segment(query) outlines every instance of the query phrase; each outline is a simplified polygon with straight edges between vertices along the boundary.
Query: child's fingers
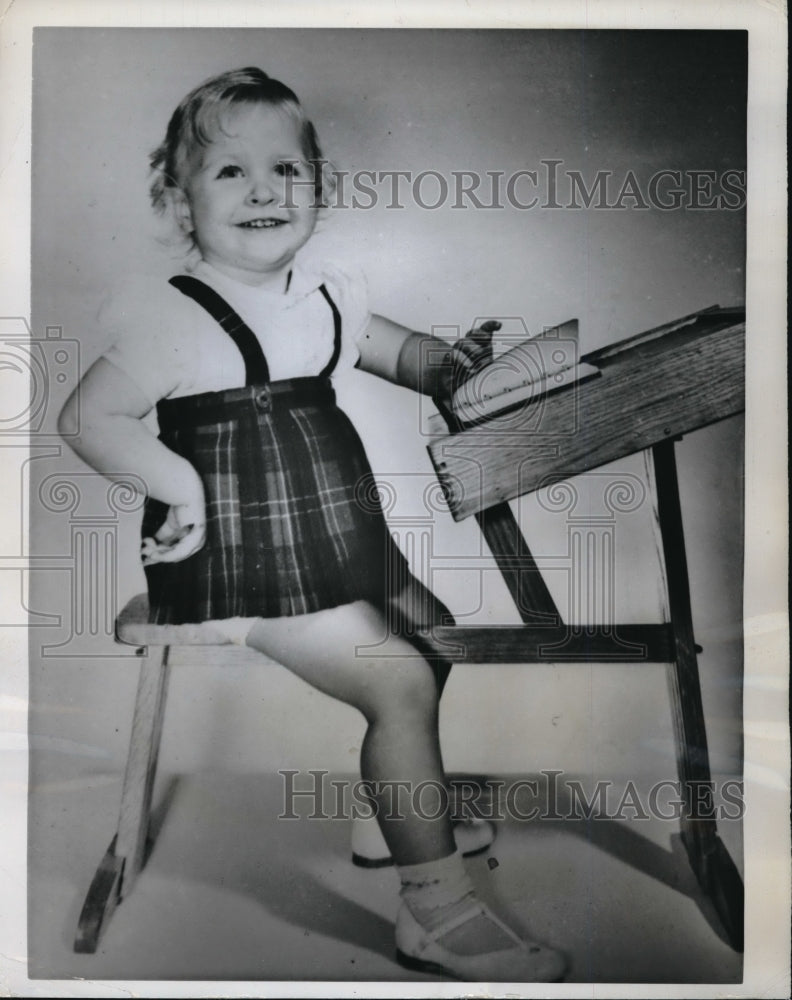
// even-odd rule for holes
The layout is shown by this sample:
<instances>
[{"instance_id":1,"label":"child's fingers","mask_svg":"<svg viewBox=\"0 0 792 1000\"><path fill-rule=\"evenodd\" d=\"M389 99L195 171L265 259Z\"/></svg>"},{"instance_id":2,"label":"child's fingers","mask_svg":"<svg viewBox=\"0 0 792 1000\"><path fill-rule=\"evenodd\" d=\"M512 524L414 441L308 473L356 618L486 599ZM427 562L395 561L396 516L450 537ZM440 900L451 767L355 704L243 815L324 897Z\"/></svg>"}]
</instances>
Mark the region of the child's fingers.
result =
<instances>
[{"instance_id":1,"label":"child's fingers","mask_svg":"<svg viewBox=\"0 0 792 1000\"><path fill-rule=\"evenodd\" d=\"M478 343L485 344L489 344L492 338L492 334L501 328L501 322L496 320L487 320L477 327L467 332L465 337Z\"/></svg>"},{"instance_id":2,"label":"child's fingers","mask_svg":"<svg viewBox=\"0 0 792 1000\"><path fill-rule=\"evenodd\" d=\"M145 538L141 545L141 554L142 562L144 566L161 561L161 557L168 549L167 543L159 543L153 538Z\"/></svg>"},{"instance_id":3,"label":"child's fingers","mask_svg":"<svg viewBox=\"0 0 792 1000\"><path fill-rule=\"evenodd\" d=\"M491 362L493 353L492 346L492 334L502 326L498 320L489 320L484 322L479 326L469 331L453 345L452 349L458 369L458 380L464 381L485 367Z\"/></svg>"},{"instance_id":4,"label":"child's fingers","mask_svg":"<svg viewBox=\"0 0 792 1000\"><path fill-rule=\"evenodd\" d=\"M144 565L182 561L195 553L204 545L206 536L206 524L194 524L186 526L165 542L158 543L153 539L145 539L141 549Z\"/></svg>"},{"instance_id":5,"label":"child's fingers","mask_svg":"<svg viewBox=\"0 0 792 1000\"><path fill-rule=\"evenodd\" d=\"M166 523L155 533L154 540L159 543L165 546L172 546L181 541L194 528L195 524L188 524L174 529Z\"/></svg>"},{"instance_id":6,"label":"child's fingers","mask_svg":"<svg viewBox=\"0 0 792 1000\"><path fill-rule=\"evenodd\" d=\"M149 537L144 539L141 544L141 556L144 564L146 564L150 559L153 553L159 548L154 538Z\"/></svg>"},{"instance_id":7,"label":"child's fingers","mask_svg":"<svg viewBox=\"0 0 792 1000\"><path fill-rule=\"evenodd\" d=\"M502 325L500 321L494 320L488 320L481 324L480 329L486 332L495 332L500 329Z\"/></svg>"}]
</instances>

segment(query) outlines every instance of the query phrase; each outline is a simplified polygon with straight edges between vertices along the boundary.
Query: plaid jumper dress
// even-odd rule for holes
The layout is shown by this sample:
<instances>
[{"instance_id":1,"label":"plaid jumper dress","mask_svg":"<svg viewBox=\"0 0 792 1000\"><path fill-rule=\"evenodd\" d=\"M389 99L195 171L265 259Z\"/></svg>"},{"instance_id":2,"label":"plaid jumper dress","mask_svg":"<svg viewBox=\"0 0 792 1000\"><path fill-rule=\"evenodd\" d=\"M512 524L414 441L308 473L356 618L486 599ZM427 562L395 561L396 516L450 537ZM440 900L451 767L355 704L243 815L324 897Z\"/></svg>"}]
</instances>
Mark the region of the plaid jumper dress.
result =
<instances>
[{"instance_id":1,"label":"plaid jumper dress","mask_svg":"<svg viewBox=\"0 0 792 1000\"><path fill-rule=\"evenodd\" d=\"M332 313L335 331L332 357L319 375L271 382L265 357L256 336L232 308L212 288L192 276L173 277L170 284L205 308L235 342L245 362L246 386L163 400L157 406L161 441L196 467L205 487L207 520L206 543L198 552L179 562L146 566L151 622L161 624L176 624L234 617L278 617L310 613L363 598L384 609L390 594L401 592L410 575L407 563L388 531L363 445L349 418L337 407L330 379L341 349L341 315L324 285L319 289ZM168 506L150 497L145 506L142 537L152 537L165 519Z\"/></svg>"}]
</instances>

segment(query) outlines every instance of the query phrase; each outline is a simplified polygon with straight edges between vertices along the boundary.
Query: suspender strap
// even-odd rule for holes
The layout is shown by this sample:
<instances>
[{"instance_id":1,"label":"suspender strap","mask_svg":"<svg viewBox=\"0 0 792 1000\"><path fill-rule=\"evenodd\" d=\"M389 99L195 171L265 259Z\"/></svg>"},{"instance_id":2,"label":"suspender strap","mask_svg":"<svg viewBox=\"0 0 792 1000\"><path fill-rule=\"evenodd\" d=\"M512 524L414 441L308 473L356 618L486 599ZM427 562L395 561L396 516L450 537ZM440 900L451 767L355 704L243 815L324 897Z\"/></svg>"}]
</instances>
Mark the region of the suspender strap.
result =
<instances>
[{"instance_id":1,"label":"suspender strap","mask_svg":"<svg viewBox=\"0 0 792 1000\"><path fill-rule=\"evenodd\" d=\"M339 358L341 347L341 319L339 311L335 303L326 288L322 283L319 290L329 305L333 315L334 327L334 347L332 355L327 364L320 373L320 377L328 377L334 370Z\"/></svg>"},{"instance_id":2,"label":"suspender strap","mask_svg":"<svg viewBox=\"0 0 792 1000\"><path fill-rule=\"evenodd\" d=\"M170 278L170 284L200 305L212 316L232 339L243 357L246 373L246 385L252 385L270 382L269 371L265 356L255 335L239 316L217 292L202 281L188 275L178 275Z\"/></svg>"},{"instance_id":3,"label":"suspender strap","mask_svg":"<svg viewBox=\"0 0 792 1000\"><path fill-rule=\"evenodd\" d=\"M203 307L219 324L232 339L242 355L245 364L247 385L269 383L270 377L267 362L257 338L243 320L215 290L200 280L188 275L177 275L168 280L171 285ZM319 289L331 309L334 325L334 345L331 357L318 377L329 377L335 368L341 352L341 318L338 308L323 283Z\"/></svg>"}]
</instances>

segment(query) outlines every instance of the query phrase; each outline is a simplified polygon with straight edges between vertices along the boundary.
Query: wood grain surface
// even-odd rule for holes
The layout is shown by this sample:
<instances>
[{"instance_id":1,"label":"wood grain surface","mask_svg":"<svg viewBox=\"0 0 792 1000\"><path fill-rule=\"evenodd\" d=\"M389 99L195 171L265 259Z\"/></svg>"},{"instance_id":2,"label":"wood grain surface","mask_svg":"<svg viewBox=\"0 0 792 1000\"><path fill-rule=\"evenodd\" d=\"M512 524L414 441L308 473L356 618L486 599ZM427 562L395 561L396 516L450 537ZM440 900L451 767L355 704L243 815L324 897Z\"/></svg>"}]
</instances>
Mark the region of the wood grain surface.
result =
<instances>
[{"instance_id":1,"label":"wood grain surface","mask_svg":"<svg viewBox=\"0 0 792 1000\"><path fill-rule=\"evenodd\" d=\"M745 324L731 312L706 314L700 321L659 337L631 338L620 351L618 345L585 356L580 360L599 366L602 376L534 402L529 406L464 431L433 441L428 450L454 519L458 521L485 508L590 470L743 411L744 407L744 356Z\"/></svg>"}]
</instances>

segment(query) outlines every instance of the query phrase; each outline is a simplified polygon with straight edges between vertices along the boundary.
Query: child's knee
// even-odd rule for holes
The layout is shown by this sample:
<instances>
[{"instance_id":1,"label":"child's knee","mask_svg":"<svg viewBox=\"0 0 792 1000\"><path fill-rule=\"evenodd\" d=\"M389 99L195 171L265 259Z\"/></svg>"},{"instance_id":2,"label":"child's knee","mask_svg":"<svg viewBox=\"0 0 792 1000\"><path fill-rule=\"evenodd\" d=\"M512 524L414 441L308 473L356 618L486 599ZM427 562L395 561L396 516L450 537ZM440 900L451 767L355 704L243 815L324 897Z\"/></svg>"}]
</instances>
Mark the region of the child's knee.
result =
<instances>
[{"instance_id":1,"label":"child's knee","mask_svg":"<svg viewBox=\"0 0 792 1000\"><path fill-rule=\"evenodd\" d=\"M372 710L377 716L415 714L425 716L430 716L436 713L438 700L437 684L429 664L421 658L417 656L392 661L384 668L372 687Z\"/></svg>"}]
</instances>

